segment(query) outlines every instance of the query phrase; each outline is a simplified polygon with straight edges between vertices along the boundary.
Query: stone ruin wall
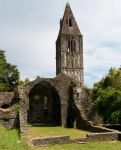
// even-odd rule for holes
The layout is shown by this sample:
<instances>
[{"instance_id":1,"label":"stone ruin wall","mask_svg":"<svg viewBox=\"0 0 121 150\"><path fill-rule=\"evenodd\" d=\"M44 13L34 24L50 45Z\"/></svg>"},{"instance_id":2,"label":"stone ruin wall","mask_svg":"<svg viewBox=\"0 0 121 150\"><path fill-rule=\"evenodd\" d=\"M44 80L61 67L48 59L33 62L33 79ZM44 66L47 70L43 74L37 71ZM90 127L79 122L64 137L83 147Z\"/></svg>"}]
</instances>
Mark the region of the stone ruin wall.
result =
<instances>
[{"instance_id":1,"label":"stone ruin wall","mask_svg":"<svg viewBox=\"0 0 121 150\"><path fill-rule=\"evenodd\" d=\"M19 119L18 114L19 106L14 104L13 103L15 99L15 97L14 99L15 93L11 92L0 92L0 124L4 126L4 127L9 129L15 127L19 125Z\"/></svg>"}]
</instances>

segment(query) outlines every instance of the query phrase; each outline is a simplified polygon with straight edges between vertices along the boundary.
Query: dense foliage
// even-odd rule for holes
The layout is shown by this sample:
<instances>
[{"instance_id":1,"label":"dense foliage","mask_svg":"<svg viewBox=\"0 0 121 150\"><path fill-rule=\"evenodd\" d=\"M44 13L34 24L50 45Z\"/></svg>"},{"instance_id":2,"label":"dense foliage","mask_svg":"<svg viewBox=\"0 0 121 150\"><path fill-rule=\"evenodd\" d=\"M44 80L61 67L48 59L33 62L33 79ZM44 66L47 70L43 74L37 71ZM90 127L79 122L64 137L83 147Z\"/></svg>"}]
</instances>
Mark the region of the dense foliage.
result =
<instances>
[{"instance_id":1,"label":"dense foliage","mask_svg":"<svg viewBox=\"0 0 121 150\"><path fill-rule=\"evenodd\" d=\"M7 62L5 55L5 51L1 50L0 51L0 92L9 91L14 91L17 86L18 86L19 82L19 72L16 66L17 65L13 65Z\"/></svg>"},{"instance_id":2,"label":"dense foliage","mask_svg":"<svg viewBox=\"0 0 121 150\"><path fill-rule=\"evenodd\" d=\"M98 112L103 118L105 123L120 124L121 124L121 71L120 69L118 70L114 68L112 68L108 71L110 72L102 79L98 83L94 84L93 92L92 93L92 97L93 99Z\"/></svg>"}]
</instances>

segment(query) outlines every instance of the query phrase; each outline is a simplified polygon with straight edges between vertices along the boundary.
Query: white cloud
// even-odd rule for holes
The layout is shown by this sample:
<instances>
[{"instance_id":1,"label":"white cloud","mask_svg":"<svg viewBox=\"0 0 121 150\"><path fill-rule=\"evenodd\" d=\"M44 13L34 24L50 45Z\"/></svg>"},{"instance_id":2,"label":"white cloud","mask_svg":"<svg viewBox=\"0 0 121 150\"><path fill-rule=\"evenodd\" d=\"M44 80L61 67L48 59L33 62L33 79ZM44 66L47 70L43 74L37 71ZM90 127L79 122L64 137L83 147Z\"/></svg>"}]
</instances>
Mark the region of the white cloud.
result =
<instances>
[{"instance_id":1,"label":"white cloud","mask_svg":"<svg viewBox=\"0 0 121 150\"><path fill-rule=\"evenodd\" d=\"M103 68L108 67L112 67L110 66L115 67L120 66L121 62L120 63L121 59L121 53L120 51L116 51L116 50L109 47L99 47L101 48L97 48L92 54L86 54L85 57L85 66L86 66L91 69L97 68L100 67L102 68L105 67ZM87 60L89 61L86 61Z\"/></svg>"},{"instance_id":2,"label":"white cloud","mask_svg":"<svg viewBox=\"0 0 121 150\"><path fill-rule=\"evenodd\" d=\"M99 47L101 48L97 48L92 54L85 54L85 82L87 85L92 86L95 82L99 81L102 77L106 75L108 71L111 67L116 67L116 68L120 66L121 64L121 51L116 51L115 49L108 47Z\"/></svg>"},{"instance_id":3,"label":"white cloud","mask_svg":"<svg viewBox=\"0 0 121 150\"><path fill-rule=\"evenodd\" d=\"M55 43L59 29L59 20L62 16L66 2L65 0L56 1L46 0L44 1L36 0L36 2L32 0L22 0L18 2L14 0L8 1L4 1L0 0L0 11L1 9L0 18L1 22L0 35L0 48L6 49L7 59L12 63L17 64L21 72L21 76L28 76L33 78L38 75L47 76L47 74L51 76L55 74ZM105 75L111 66L116 67L120 67L121 53L121 4L120 0L85 0L70 0L71 6L78 24L81 31L84 36L84 57L85 79L85 83L90 86L95 82Z\"/></svg>"}]
</instances>

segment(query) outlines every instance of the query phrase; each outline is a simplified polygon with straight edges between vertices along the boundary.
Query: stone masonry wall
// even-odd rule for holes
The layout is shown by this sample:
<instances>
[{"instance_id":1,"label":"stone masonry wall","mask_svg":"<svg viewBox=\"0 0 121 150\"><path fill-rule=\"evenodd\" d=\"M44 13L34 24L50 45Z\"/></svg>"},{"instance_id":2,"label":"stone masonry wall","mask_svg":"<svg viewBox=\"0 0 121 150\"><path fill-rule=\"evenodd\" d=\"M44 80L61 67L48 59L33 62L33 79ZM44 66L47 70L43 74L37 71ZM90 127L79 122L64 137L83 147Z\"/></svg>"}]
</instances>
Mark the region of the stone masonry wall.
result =
<instances>
[{"instance_id":1,"label":"stone masonry wall","mask_svg":"<svg viewBox=\"0 0 121 150\"><path fill-rule=\"evenodd\" d=\"M70 142L70 137L68 136L53 136L49 137L37 138L32 139L32 144L35 146L48 145L49 145L52 144L50 145L57 144L66 144Z\"/></svg>"},{"instance_id":2,"label":"stone masonry wall","mask_svg":"<svg viewBox=\"0 0 121 150\"><path fill-rule=\"evenodd\" d=\"M18 113L19 112L15 110L11 110L7 111L8 110L4 111L6 110L2 111L0 108L0 124L4 126L5 128L9 129L15 127L17 127L19 122Z\"/></svg>"},{"instance_id":3,"label":"stone masonry wall","mask_svg":"<svg viewBox=\"0 0 121 150\"><path fill-rule=\"evenodd\" d=\"M4 127L9 129L15 127L17 127L19 123L18 110L16 108L16 104L12 103L15 102L15 93L13 92L0 92L0 124L4 126Z\"/></svg>"}]
</instances>

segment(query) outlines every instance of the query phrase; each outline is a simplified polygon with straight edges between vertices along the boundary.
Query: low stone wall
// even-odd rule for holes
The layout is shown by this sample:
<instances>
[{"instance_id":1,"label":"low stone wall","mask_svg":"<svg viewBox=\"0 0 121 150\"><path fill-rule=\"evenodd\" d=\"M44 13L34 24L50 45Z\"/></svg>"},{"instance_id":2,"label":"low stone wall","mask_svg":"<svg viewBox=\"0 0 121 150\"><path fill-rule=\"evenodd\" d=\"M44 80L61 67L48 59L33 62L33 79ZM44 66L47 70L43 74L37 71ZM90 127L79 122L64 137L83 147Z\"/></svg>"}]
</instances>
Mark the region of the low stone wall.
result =
<instances>
[{"instance_id":1,"label":"low stone wall","mask_svg":"<svg viewBox=\"0 0 121 150\"><path fill-rule=\"evenodd\" d=\"M14 103L16 99L15 98L15 93L13 92L0 92L0 124L4 126L4 127L8 129L18 126L18 120L19 122L18 114L18 110L17 110L13 107L15 106L14 104L16 103Z\"/></svg>"},{"instance_id":2,"label":"low stone wall","mask_svg":"<svg viewBox=\"0 0 121 150\"><path fill-rule=\"evenodd\" d=\"M99 126L95 126L91 125L92 126L88 126L87 130L91 131L92 132L97 133L100 132L98 133L107 132L115 132L115 130L106 128L104 127Z\"/></svg>"},{"instance_id":3,"label":"low stone wall","mask_svg":"<svg viewBox=\"0 0 121 150\"><path fill-rule=\"evenodd\" d=\"M86 135L88 136L84 138L80 138L70 139L70 136L59 136L45 137L31 139L33 140L31 141L34 146L52 145L57 144L62 144L77 143L83 142L98 141L109 141L120 140L121 137L121 133L119 132L107 132L103 133L93 133Z\"/></svg>"},{"instance_id":4,"label":"low stone wall","mask_svg":"<svg viewBox=\"0 0 121 150\"><path fill-rule=\"evenodd\" d=\"M107 141L118 140L119 134L119 132L108 132L106 133L93 133L88 135L87 137L87 141Z\"/></svg>"},{"instance_id":5,"label":"low stone wall","mask_svg":"<svg viewBox=\"0 0 121 150\"><path fill-rule=\"evenodd\" d=\"M18 112L13 110L6 110L5 112L5 109L3 110L0 109L0 124L4 126L4 127L8 129L18 126L18 122L19 120L18 116Z\"/></svg>"},{"instance_id":6,"label":"low stone wall","mask_svg":"<svg viewBox=\"0 0 121 150\"><path fill-rule=\"evenodd\" d=\"M70 143L70 136L51 136L53 137L48 137L36 138L32 139L32 144L35 146L49 145L52 144L50 145L59 144L65 144Z\"/></svg>"},{"instance_id":7,"label":"low stone wall","mask_svg":"<svg viewBox=\"0 0 121 150\"><path fill-rule=\"evenodd\" d=\"M34 146L52 145L55 144L63 144L74 143L78 143L94 141L106 141L121 140L121 132L120 132L116 130L109 129L102 127L94 127L99 131L101 131L97 133L93 133L87 134L87 136L83 138L77 138L71 139L70 136L59 136L45 137L35 138L31 140L33 141L31 141Z\"/></svg>"},{"instance_id":8,"label":"low stone wall","mask_svg":"<svg viewBox=\"0 0 121 150\"><path fill-rule=\"evenodd\" d=\"M16 120L17 119L6 119L8 120L2 119L4 120L0 120L0 124L6 128L6 129L10 129L14 127L15 127L16 122L15 124Z\"/></svg>"},{"instance_id":9,"label":"low stone wall","mask_svg":"<svg viewBox=\"0 0 121 150\"><path fill-rule=\"evenodd\" d=\"M117 140L121 140L121 132L115 131L116 132L111 132L97 133L92 133L87 135L87 137L83 138L77 138L70 141L76 143L82 142L97 141L110 141Z\"/></svg>"}]
</instances>

